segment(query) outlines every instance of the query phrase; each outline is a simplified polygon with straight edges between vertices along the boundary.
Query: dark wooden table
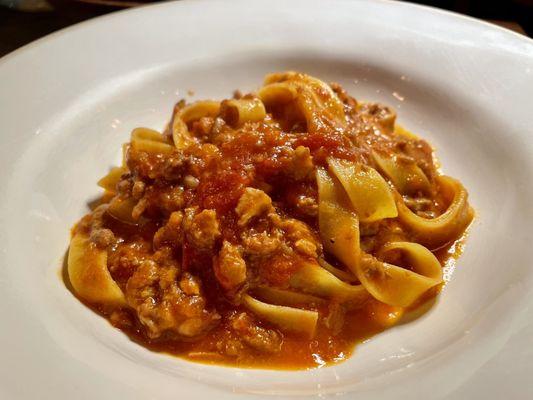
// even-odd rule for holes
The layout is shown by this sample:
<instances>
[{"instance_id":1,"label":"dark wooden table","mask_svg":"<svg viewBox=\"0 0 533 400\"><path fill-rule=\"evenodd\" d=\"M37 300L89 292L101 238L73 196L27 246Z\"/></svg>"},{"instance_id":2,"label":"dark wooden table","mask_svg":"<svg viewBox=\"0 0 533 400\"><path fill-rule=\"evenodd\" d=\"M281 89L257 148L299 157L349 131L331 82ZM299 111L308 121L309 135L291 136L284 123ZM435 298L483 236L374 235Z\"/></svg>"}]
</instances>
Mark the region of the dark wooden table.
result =
<instances>
[{"instance_id":1,"label":"dark wooden table","mask_svg":"<svg viewBox=\"0 0 533 400\"><path fill-rule=\"evenodd\" d=\"M88 19L114 11L123 8L94 4L86 4L79 2L73 1L57 6L54 10L42 12L26 12L0 7L0 57L18 48L50 33Z\"/></svg>"}]
</instances>

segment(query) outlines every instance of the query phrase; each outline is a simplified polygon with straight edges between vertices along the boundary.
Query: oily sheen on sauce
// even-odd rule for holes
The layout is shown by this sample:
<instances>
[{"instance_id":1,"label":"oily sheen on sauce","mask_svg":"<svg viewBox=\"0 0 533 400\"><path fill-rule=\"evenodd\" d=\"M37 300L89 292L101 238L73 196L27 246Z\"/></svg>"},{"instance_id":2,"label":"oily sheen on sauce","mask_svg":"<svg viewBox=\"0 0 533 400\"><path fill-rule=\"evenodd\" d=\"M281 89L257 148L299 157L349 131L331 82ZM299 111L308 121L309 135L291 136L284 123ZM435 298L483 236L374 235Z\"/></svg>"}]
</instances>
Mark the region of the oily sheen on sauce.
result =
<instances>
[{"instance_id":1,"label":"oily sheen on sauce","mask_svg":"<svg viewBox=\"0 0 533 400\"><path fill-rule=\"evenodd\" d=\"M78 297L138 343L156 351L171 353L195 361L264 368L307 368L341 361L350 355L355 344L401 321L406 314L413 315L420 305L435 296L443 283L443 267L457 258L460 241L473 216L465 188L456 180L439 173L430 144L395 124L396 113L387 106L355 100L337 84L328 84L299 72L269 74L258 91L221 101L177 102L167 128L162 134L147 128L136 128L125 146L123 163L98 182L105 190L101 203L74 227L68 262L69 281Z\"/></svg>"}]
</instances>

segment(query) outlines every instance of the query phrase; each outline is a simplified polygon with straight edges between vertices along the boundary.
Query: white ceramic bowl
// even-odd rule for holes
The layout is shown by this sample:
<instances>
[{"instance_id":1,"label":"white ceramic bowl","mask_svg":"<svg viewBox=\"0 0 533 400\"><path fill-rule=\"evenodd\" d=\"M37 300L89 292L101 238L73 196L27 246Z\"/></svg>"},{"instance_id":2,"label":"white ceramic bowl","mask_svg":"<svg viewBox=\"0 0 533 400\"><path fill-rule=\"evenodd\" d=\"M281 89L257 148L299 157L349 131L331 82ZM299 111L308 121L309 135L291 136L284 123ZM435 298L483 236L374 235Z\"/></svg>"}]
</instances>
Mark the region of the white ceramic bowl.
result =
<instances>
[{"instance_id":1,"label":"white ceramic bowl","mask_svg":"<svg viewBox=\"0 0 533 400\"><path fill-rule=\"evenodd\" d=\"M532 40L488 24L435 9L385 1L236 1L232 2L188 1L161 4L108 15L51 35L0 60L0 206L0 312L2 328L0 332L0 397L7 399L171 399L186 395L196 399L246 397L261 398L268 394L335 394L342 398L386 399L413 398L525 398L533 389L530 377L533 371L532 258L533 52ZM59 277L71 225L87 211L87 203L100 194L94 182L119 160L119 148L135 126L164 127L174 102L192 88L196 98L228 96L235 88L247 90L258 87L265 72L294 69L341 83L357 98L383 102L397 108L400 123L435 144L445 172L464 181L477 214L463 255L435 307L420 320L391 329L358 347L351 360L333 367L297 372L237 369L195 364L149 351L133 343L73 297Z\"/></svg>"}]
</instances>

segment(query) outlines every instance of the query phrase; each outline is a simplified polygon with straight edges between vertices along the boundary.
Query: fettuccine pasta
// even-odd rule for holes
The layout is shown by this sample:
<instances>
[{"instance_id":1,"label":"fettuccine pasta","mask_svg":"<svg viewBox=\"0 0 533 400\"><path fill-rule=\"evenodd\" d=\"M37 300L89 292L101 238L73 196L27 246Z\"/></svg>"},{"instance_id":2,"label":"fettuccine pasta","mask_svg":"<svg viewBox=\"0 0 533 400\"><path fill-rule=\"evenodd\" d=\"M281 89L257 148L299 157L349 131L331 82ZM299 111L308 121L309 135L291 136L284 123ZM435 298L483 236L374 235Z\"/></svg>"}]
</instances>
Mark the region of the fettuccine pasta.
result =
<instances>
[{"instance_id":1,"label":"fettuccine pasta","mask_svg":"<svg viewBox=\"0 0 533 400\"><path fill-rule=\"evenodd\" d=\"M423 140L396 124L396 114L384 105L356 101L337 84L329 84L305 74L290 71L268 75L258 91L220 101L204 100L188 103L183 100L176 104L168 127L162 132L146 128L135 128L123 148L123 162L97 182L105 192L100 205L80 221L73 230L67 266L70 285L77 296L138 342L154 350L167 352L195 361L273 368L306 368L345 360L355 344L395 324L429 298L436 295L443 283L443 266L474 216L466 189L458 180L441 174L435 165L432 148Z\"/></svg>"}]
</instances>

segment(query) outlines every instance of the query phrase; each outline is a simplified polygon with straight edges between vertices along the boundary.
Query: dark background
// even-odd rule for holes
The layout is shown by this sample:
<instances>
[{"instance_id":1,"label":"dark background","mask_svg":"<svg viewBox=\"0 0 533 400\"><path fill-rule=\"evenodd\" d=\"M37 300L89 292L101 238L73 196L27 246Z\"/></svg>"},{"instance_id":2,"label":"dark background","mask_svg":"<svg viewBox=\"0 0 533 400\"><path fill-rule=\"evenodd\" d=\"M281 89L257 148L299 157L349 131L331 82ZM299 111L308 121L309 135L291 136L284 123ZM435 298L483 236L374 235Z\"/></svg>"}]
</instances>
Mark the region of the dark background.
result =
<instances>
[{"instance_id":1,"label":"dark background","mask_svg":"<svg viewBox=\"0 0 533 400\"><path fill-rule=\"evenodd\" d=\"M0 0L0 18L0 57L34 40L54 31L84 20L124 8L148 3L149 1L141 0L48 0L51 6L48 10L34 12L16 10L12 7L18 0ZM415 3L429 5L465 14L496 23L500 25L533 37L533 0L434 0L432 1L411 1Z\"/></svg>"},{"instance_id":2,"label":"dark background","mask_svg":"<svg viewBox=\"0 0 533 400\"><path fill-rule=\"evenodd\" d=\"M409 1L413 3L423 4L445 9L472 16L480 19L501 21L517 23L531 38L533 35L533 0L435 0L431 1Z\"/></svg>"}]
</instances>

